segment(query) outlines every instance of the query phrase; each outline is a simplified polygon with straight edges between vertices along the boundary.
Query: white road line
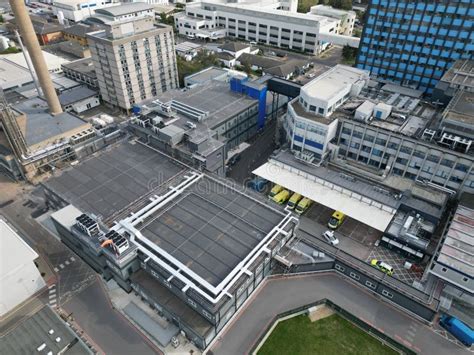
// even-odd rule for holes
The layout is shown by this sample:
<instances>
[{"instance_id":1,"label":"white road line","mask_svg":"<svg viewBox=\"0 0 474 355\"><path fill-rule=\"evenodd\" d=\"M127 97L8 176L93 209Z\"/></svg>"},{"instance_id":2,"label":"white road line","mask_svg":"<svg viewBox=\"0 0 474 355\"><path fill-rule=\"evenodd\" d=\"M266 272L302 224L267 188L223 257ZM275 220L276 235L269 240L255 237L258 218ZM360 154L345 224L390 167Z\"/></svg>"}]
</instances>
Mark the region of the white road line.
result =
<instances>
[{"instance_id":1,"label":"white road line","mask_svg":"<svg viewBox=\"0 0 474 355\"><path fill-rule=\"evenodd\" d=\"M65 266L63 264L60 264L59 266L62 270Z\"/></svg>"},{"instance_id":2,"label":"white road line","mask_svg":"<svg viewBox=\"0 0 474 355\"><path fill-rule=\"evenodd\" d=\"M54 269L55 272L59 272L59 270L56 266Z\"/></svg>"},{"instance_id":3,"label":"white road line","mask_svg":"<svg viewBox=\"0 0 474 355\"><path fill-rule=\"evenodd\" d=\"M53 284L48 287L51 291L52 288L56 288L54 287L57 285Z\"/></svg>"},{"instance_id":4,"label":"white road line","mask_svg":"<svg viewBox=\"0 0 474 355\"><path fill-rule=\"evenodd\" d=\"M66 265L69 265L70 263L67 259L65 262Z\"/></svg>"},{"instance_id":5,"label":"white road line","mask_svg":"<svg viewBox=\"0 0 474 355\"><path fill-rule=\"evenodd\" d=\"M51 295L56 293L56 289L50 289L49 292L50 296Z\"/></svg>"},{"instance_id":6,"label":"white road line","mask_svg":"<svg viewBox=\"0 0 474 355\"><path fill-rule=\"evenodd\" d=\"M56 296L55 294L51 294L50 296L49 294L49 298L50 300L57 297Z\"/></svg>"},{"instance_id":7,"label":"white road line","mask_svg":"<svg viewBox=\"0 0 474 355\"><path fill-rule=\"evenodd\" d=\"M69 259L72 261L75 261L75 258L73 256Z\"/></svg>"}]
</instances>

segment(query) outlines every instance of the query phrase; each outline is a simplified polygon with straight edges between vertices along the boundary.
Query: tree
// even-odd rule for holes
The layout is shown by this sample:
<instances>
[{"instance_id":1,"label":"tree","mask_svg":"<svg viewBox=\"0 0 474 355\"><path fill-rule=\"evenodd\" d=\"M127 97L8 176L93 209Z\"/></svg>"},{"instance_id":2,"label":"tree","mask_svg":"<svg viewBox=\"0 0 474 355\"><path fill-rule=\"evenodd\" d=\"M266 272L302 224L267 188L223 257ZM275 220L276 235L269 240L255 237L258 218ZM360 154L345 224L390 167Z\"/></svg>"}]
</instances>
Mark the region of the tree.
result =
<instances>
[{"instance_id":1,"label":"tree","mask_svg":"<svg viewBox=\"0 0 474 355\"><path fill-rule=\"evenodd\" d=\"M161 13L160 14L160 21L165 24L172 26L174 26L174 17L171 15L167 15L167 14L163 12Z\"/></svg>"},{"instance_id":2,"label":"tree","mask_svg":"<svg viewBox=\"0 0 474 355\"><path fill-rule=\"evenodd\" d=\"M354 61L357 55L357 48L354 48L347 45L345 45L342 50L342 53L343 61L347 63L350 63Z\"/></svg>"},{"instance_id":3,"label":"tree","mask_svg":"<svg viewBox=\"0 0 474 355\"><path fill-rule=\"evenodd\" d=\"M0 23L3 23L4 21L3 15L1 13L0 15Z\"/></svg>"}]
</instances>

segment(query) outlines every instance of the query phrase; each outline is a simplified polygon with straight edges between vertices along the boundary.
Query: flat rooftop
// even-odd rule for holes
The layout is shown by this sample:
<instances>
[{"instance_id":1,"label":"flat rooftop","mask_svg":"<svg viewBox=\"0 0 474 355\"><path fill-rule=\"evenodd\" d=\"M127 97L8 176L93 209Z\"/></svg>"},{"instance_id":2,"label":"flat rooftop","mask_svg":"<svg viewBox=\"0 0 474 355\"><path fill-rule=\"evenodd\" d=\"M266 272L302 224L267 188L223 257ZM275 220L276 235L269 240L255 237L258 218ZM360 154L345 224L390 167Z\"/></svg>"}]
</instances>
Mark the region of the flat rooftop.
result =
<instances>
[{"instance_id":1,"label":"flat rooftop","mask_svg":"<svg viewBox=\"0 0 474 355\"><path fill-rule=\"evenodd\" d=\"M258 101L247 96L231 91L228 83L213 81L210 83L190 89L186 91L180 90L171 90L166 92L157 98L162 102L168 102L173 100L193 107L194 108L208 113L208 117L200 122L210 128L216 127L221 123L231 117L257 104Z\"/></svg>"},{"instance_id":2,"label":"flat rooftop","mask_svg":"<svg viewBox=\"0 0 474 355\"><path fill-rule=\"evenodd\" d=\"M443 119L451 120L452 121L456 121L465 125L474 125L474 92L460 91L452 100L445 111Z\"/></svg>"},{"instance_id":3,"label":"flat rooftop","mask_svg":"<svg viewBox=\"0 0 474 355\"><path fill-rule=\"evenodd\" d=\"M344 90L350 90L353 84L362 79L364 76L368 78L368 73L367 71L339 64L323 73L302 87L302 93L310 97L325 101L329 100L339 93Z\"/></svg>"},{"instance_id":4,"label":"flat rooftop","mask_svg":"<svg viewBox=\"0 0 474 355\"><path fill-rule=\"evenodd\" d=\"M228 71L222 68L210 67L194 74L189 75L184 79L189 83L190 80L192 84L194 82L199 83L205 83L209 81L223 76L227 76L228 75Z\"/></svg>"},{"instance_id":5,"label":"flat rooftop","mask_svg":"<svg viewBox=\"0 0 474 355\"><path fill-rule=\"evenodd\" d=\"M76 60L66 64L61 65L68 69L73 70L91 77L96 78L97 76L95 70L95 69L92 58L85 58L77 60Z\"/></svg>"},{"instance_id":6,"label":"flat rooftop","mask_svg":"<svg viewBox=\"0 0 474 355\"><path fill-rule=\"evenodd\" d=\"M18 64L14 61L10 60L6 58L0 57L0 86L5 90L21 85L28 83L33 82L33 79L28 69Z\"/></svg>"},{"instance_id":7,"label":"flat rooftop","mask_svg":"<svg viewBox=\"0 0 474 355\"><path fill-rule=\"evenodd\" d=\"M441 263L472 278L474 277L474 210L468 208L460 205L457 209L443 245L440 252L437 262Z\"/></svg>"},{"instance_id":8,"label":"flat rooftop","mask_svg":"<svg viewBox=\"0 0 474 355\"><path fill-rule=\"evenodd\" d=\"M448 82L452 84L468 87L474 87L474 60L457 60L451 67L442 77L440 80L442 82Z\"/></svg>"},{"instance_id":9,"label":"flat rooftop","mask_svg":"<svg viewBox=\"0 0 474 355\"><path fill-rule=\"evenodd\" d=\"M264 206L260 203L222 183L205 176L193 185L179 198L167 205L140 228L142 234L212 285L217 286L258 244L284 217L282 213Z\"/></svg>"},{"instance_id":10,"label":"flat rooftop","mask_svg":"<svg viewBox=\"0 0 474 355\"><path fill-rule=\"evenodd\" d=\"M4 336L0 342L0 353L5 354L29 354L40 353L37 349L43 344L46 344L42 352L44 354L51 352L55 354L63 353L73 355L94 354L59 317L56 313L51 310L48 306L44 306L43 308L25 320L21 322ZM49 334L50 330L54 330L54 334ZM55 340L59 338L59 342Z\"/></svg>"},{"instance_id":11,"label":"flat rooftop","mask_svg":"<svg viewBox=\"0 0 474 355\"><path fill-rule=\"evenodd\" d=\"M298 98L296 98L291 102L289 104L293 109L298 116L323 124L327 125L331 123L336 119L336 115L332 115L328 117L323 116L318 114L314 112L307 112L298 100Z\"/></svg>"},{"instance_id":12,"label":"flat rooftop","mask_svg":"<svg viewBox=\"0 0 474 355\"><path fill-rule=\"evenodd\" d=\"M18 123L23 132L27 145L32 146L39 143L44 142L61 135L78 130L83 126L83 130L89 128L90 124L67 112L63 112L54 116L50 114L46 101L38 97L29 99L12 106L14 110L26 114L26 120Z\"/></svg>"},{"instance_id":13,"label":"flat rooftop","mask_svg":"<svg viewBox=\"0 0 474 355\"><path fill-rule=\"evenodd\" d=\"M85 212L90 213L105 220L124 210L138 200L186 169L167 157L150 149L138 143L124 142L96 155L69 169L62 171L60 175L52 178L42 184L64 200Z\"/></svg>"}]
</instances>

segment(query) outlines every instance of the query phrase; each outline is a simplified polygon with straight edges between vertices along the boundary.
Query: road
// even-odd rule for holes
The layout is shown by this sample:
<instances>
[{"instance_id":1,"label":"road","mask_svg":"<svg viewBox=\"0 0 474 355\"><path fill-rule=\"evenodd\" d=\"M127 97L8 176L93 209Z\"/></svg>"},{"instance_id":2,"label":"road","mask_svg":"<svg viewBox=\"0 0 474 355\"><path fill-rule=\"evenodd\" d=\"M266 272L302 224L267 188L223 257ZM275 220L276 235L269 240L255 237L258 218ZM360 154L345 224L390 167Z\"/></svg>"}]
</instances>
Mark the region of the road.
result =
<instances>
[{"instance_id":1,"label":"road","mask_svg":"<svg viewBox=\"0 0 474 355\"><path fill-rule=\"evenodd\" d=\"M73 319L82 329L86 333L92 336L95 344L103 353L113 355L119 355L138 354L142 355L155 354L161 354L161 352L149 342L144 335L133 328L133 325L117 311L113 309L111 303L109 302L100 280L96 280L92 284L65 303L62 307L68 314L72 314Z\"/></svg>"},{"instance_id":2,"label":"road","mask_svg":"<svg viewBox=\"0 0 474 355\"><path fill-rule=\"evenodd\" d=\"M272 119L266 126L262 134L257 136L254 141L250 141L251 146L245 150L240 154L241 158L232 168L227 177L241 184L245 183L245 180L251 178L251 172L258 167L266 162L268 158L276 148L274 141L276 124L276 119Z\"/></svg>"},{"instance_id":3,"label":"road","mask_svg":"<svg viewBox=\"0 0 474 355\"><path fill-rule=\"evenodd\" d=\"M399 310L384 302L337 274L332 273L316 274L267 279L261 288L253 295L251 300L231 322L210 350L214 354L247 354L259 337L265 330L275 315L325 298L330 300L388 335L410 347L415 351L422 354L469 354L467 350L441 336L433 332L431 328L416 320Z\"/></svg>"}]
</instances>

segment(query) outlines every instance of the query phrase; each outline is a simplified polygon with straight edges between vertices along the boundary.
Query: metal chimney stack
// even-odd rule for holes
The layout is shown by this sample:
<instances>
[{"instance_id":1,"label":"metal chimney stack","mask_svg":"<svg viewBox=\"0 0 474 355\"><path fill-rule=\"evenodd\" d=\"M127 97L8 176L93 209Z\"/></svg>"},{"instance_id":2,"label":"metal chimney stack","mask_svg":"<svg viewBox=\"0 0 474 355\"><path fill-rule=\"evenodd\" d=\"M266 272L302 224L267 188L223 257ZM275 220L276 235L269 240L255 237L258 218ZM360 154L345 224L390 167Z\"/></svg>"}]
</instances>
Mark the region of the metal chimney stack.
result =
<instances>
[{"instance_id":1,"label":"metal chimney stack","mask_svg":"<svg viewBox=\"0 0 474 355\"><path fill-rule=\"evenodd\" d=\"M24 0L10 0L10 4L24 42L26 46L31 59L42 89L48 104L51 114L55 115L63 112L49 73L31 21L25 4Z\"/></svg>"}]
</instances>

